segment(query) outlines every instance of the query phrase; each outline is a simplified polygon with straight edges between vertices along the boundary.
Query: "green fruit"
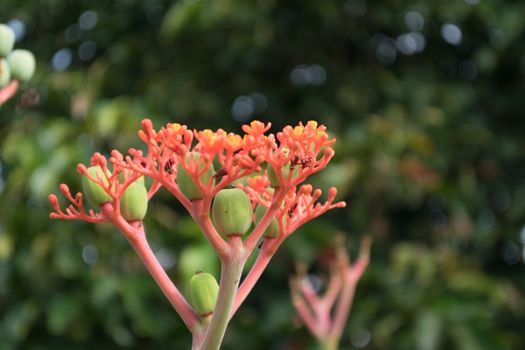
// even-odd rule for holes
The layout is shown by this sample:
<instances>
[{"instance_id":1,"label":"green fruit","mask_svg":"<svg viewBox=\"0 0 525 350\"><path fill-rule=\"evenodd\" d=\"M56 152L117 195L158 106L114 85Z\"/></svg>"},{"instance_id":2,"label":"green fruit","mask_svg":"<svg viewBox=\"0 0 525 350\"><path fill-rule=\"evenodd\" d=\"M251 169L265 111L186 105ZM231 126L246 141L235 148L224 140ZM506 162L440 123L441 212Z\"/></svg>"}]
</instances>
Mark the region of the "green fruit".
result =
<instances>
[{"instance_id":1,"label":"green fruit","mask_svg":"<svg viewBox=\"0 0 525 350\"><path fill-rule=\"evenodd\" d=\"M97 206L99 206L105 203L112 201L112 197L107 193L104 190L100 185L96 183L91 180L85 175L82 180L83 191L88 201ZM87 169L88 174L95 179L100 178L106 186L108 182L100 166L92 166Z\"/></svg>"},{"instance_id":2,"label":"green fruit","mask_svg":"<svg viewBox=\"0 0 525 350\"><path fill-rule=\"evenodd\" d=\"M219 286L215 278L209 273L198 272L190 279L190 301L196 312L203 317L211 315L214 311L219 289Z\"/></svg>"},{"instance_id":3,"label":"green fruit","mask_svg":"<svg viewBox=\"0 0 525 350\"><path fill-rule=\"evenodd\" d=\"M146 188L143 183L139 179L129 185L122 196L120 204L121 212L123 217L128 221L142 220L145 216L147 211L148 205L148 193Z\"/></svg>"},{"instance_id":4,"label":"green fruit","mask_svg":"<svg viewBox=\"0 0 525 350\"><path fill-rule=\"evenodd\" d=\"M10 70L6 60L4 59L0 59L0 88L4 87L9 83L10 79Z\"/></svg>"},{"instance_id":5,"label":"green fruit","mask_svg":"<svg viewBox=\"0 0 525 350\"><path fill-rule=\"evenodd\" d=\"M279 224L276 218L274 217L273 217L271 222L267 229L265 230L264 235L266 237L271 238L275 238L278 236L279 232ZM257 225L261 220L264 215L268 209L268 208L267 208L261 205L256 206L255 215L255 224Z\"/></svg>"},{"instance_id":6,"label":"green fruit","mask_svg":"<svg viewBox=\"0 0 525 350\"><path fill-rule=\"evenodd\" d=\"M141 176L134 181L136 183L138 183L144 185L145 185L145 183L144 176ZM124 174L122 171L119 175L119 180L121 184L124 183L125 179Z\"/></svg>"},{"instance_id":7,"label":"green fruit","mask_svg":"<svg viewBox=\"0 0 525 350\"><path fill-rule=\"evenodd\" d=\"M176 181L182 193L190 200L202 199L202 194L196 185L192 176L179 164L178 166L177 177ZM199 178L203 185L206 185L214 173L213 163L212 165L211 163L209 169ZM200 154L196 152L188 152L186 156L186 165L190 162L191 156L196 163L200 159ZM201 163L200 170L204 169L204 163Z\"/></svg>"},{"instance_id":8,"label":"green fruit","mask_svg":"<svg viewBox=\"0 0 525 350\"><path fill-rule=\"evenodd\" d=\"M3 57L7 56L12 50L15 42L15 34L13 30L8 26L4 24L0 24L0 56Z\"/></svg>"},{"instance_id":9,"label":"green fruit","mask_svg":"<svg viewBox=\"0 0 525 350\"><path fill-rule=\"evenodd\" d=\"M268 164L267 169L267 175L269 180L272 187L280 187L280 183L278 175L270 164ZM288 179L288 177L290 172L291 164L286 164L281 170L284 180ZM298 167L296 166L293 171L293 175L291 175L295 178L298 174Z\"/></svg>"},{"instance_id":10,"label":"green fruit","mask_svg":"<svg viewBox=\"0 0 525 350\"><path fill-rule=\"evenodd\" d=\"M33 55L30 51L17 49L11 52L7 58L8 63L11 71L12 78L25 82L30 80L34 73L36 65L35 59Z\"/></svg>"},{"instance_id":11,"label":"green fruit","mask_svg":"<svg viewBox=\"0 0 525 350\"><path fill-rule=\"evenodd\" d=\"M214 199L212 207L212 220L215 227L219 233L225 236L241 236L245 234L251 226L253 213L250 200L245 192L240 189L235 188L231 189L224 189L218 192Z\"/></svg>"}]
</instances>

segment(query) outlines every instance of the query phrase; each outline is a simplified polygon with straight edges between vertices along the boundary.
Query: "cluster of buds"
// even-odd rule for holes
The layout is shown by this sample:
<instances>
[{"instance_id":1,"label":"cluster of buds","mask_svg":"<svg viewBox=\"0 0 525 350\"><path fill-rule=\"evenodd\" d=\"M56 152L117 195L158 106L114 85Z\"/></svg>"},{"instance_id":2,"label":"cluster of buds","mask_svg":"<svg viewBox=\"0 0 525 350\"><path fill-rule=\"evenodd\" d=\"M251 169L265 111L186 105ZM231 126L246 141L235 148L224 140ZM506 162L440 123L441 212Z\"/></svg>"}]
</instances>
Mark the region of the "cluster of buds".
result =
<instances>
[{"instance_id":1,"label":"cluster of buds","mask_svg":"<svg viewBox=\"0 0 525 350\"><path fill-rule=\"evenodd\" d=\"M0 105L1 105L11 98L16 92L18 88L19 81L26 82L30 80L34 73L36 65L34 56L30 51L19 49L13 50L15 41L15 33L10 27L4 24L0 24Z\"/></svg>"},{"instance_id":2,"label":"cluster of buds","mask_svg":"<svg viewBox=\"0 0 525 350\"><path fill-rule=\"evenodd\" d=\"M321 190L302 184L307 177L323 169L334 155L331 145L336 141L326 133L326 128L313 121L293 127L287 126L275 135L267 133L271 125L256 121L243 126L244 136L222 130L190 130L184 125L170 123L156 131L150 120L144 119L138 135L147 147L147 151L131 148L126 155L114 150L109 158L97 153L92 156L90 167L80 164L77 169L83 176L83 193L72 194L68 186L62 183L60 190L71 203L63 211L55 194L50 195L49 200L55 210L49 216L56 219L81 220L93 223L110 222L123 233L142 259L151 274L194 336L194 349L215 349L220 344L229 320L250 292L282 242L303 224L333 208L346 206L344 202L334 202L337 190L330 188L326 201L320 202ZM199 226L221 261L221 273L219 285L210 274L198 273L193 277L189 303L169 278L150 249L142 221L146 215L148 202L163 187L179 200ZM244 264L257 245L259 248L257 260L239 285ZM91 209L85 208L84 197L91 203ZM151 185L146 187L144 177L151 178Z\"/></svg>"},{"instance_id":3,"label":"cluster of buds","mask_svg":"<svg viewBox=\"0 0 525 350\"><path fill-rule=\"evenodd\" d=\"M299 316L309 331L317 340L323 349L337 349L348 318L357 284L368 265L371 245L371 239L368 235L362 240L358 259L352 265L346 251L343 236L336 237L333 258L330 263L330 273L329 280L323 295L319 294L312 284L306 273L306 267L302 264L297 264L297 274L290 279L291 296L295 308Z\"/></svg>"}]
</instances>

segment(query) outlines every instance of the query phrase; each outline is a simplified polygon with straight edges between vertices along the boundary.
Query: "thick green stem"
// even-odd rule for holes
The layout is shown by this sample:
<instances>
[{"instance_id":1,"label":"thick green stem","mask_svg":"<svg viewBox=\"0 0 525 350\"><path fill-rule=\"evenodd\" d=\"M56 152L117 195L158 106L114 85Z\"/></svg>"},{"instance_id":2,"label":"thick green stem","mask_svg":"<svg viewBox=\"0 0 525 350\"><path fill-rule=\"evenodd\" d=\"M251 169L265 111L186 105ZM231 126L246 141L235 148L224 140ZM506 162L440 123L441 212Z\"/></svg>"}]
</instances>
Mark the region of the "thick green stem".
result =
<instances>
[{"instance_id":1,"label":"thick green stem","mask_svg":"<svg viewBox=\"0 0 525 350\"><path fill-rule=\"evenodd\" d=\"M202 346L199 350L218 350L222 342L230 317L231 312L241 276L246 259L242 245L242 241L240 237L232 237L229 242L232 249L228 257L221 260L221 270L220 287L216 305L212 318L209 325L207 333Z\"/></svg>"},{"instance_id":2,"label":"thick green stem","mask_svg":"<svg viewBox=\"0 0 525 350\"><path fill-rule=\"evenodd\" d=\"M197 350L201 349L203 343L207 332L211 317L212 316L208 317L202 318L200 325L193 330L192 333L193 337L192 338L192 345L191 350Z\"/></svg>"},{"instance_id":3,"label":"thick green stem","mask_svg":"<svg viewBox=\"0 0 525 350\"><path fill-rule=\"evenodd\" d=\"M320 350L338 350L339 346L339 339L330 336L325 338L319 339Z\"/></svg>"}]
</instances>

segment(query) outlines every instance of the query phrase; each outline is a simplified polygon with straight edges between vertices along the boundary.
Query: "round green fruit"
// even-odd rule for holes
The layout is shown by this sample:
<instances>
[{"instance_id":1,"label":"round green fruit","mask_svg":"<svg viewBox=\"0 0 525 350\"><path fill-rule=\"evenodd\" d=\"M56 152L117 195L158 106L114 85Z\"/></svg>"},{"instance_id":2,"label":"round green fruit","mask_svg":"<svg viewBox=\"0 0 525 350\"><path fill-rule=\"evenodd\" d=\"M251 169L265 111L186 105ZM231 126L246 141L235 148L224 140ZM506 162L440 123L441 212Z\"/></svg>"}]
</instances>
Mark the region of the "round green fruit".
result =
<instances>
[{"instance_id":1,"label":"round green fruit","mask_svg":"<svg viewBox=\"0 0 525 350\"><path fill-rule=\"evenodd\" d=\"M145 185L145 183L144 176L141 176L134 181L136 183L138 183L144 185ZM124 183L125 179L124 173L122 171L119 175L119 180L121 184Z\"/></svg>"},{"instance_id":2,"label":"round green fruit","mask_svg":"<svg viewBox=\"0 0 525 350\"><path fill-rule=\"evenodd\" d=\"M267 175L269 180L272 187L280 187L281 185L278 175L270 164L268 164L267 169ZM288 179L290 172L291 165L289 164L288 164L283 167L282 166L281 172L284 180ZM298 171L299 173L298 167L295 167L293 171L293 175L292 175L294 178L298 175Z\"/></svg>"},{"instance_id":3,"label":"round green fruit","mask_svg":"<svg viewBox=\"0 0 525 350\"><path fill-rule=\"evenodd\" d=\"M14 46L15 40L15 34L13 30L8 26L4 24L0 24L0 57L4 57L8 55L12 50Z\"/></svg>"},{"instance_id":4,"label":"round green fruit","mask_svg":"<svg viewBox=\"0 0 525 350\"><path fill-rule=\"evenodd\" d=\"M87 176L83 176L82 183L84 193L88 201L97 206L99 206L105 203L112 201L112 197L107 193L104 190L100 185L90 180ZM86 169L90 176L95 179L100 178L107 187L108 182L100 166L93 166Z\"/></svg>"},{"instance_id":5,"label":"round green fruit","mask_svg":"<svg viewBox=\"0 0 525 350\"><path fill-rule=\"evenodd\" d=\"M245 234L251 226L253 213L250 200L245 192L240 189L235 188L231 189L224 189L218 192L214 199L212 207L212 220L214 225L218 232L224 236L241 236Z\"/></svg>"},{"instance_id":6,"label":"round green fruit","mask_svg":"<svg viewBox=\"0 0 525 350\"><path fill-rule=\"evenodd\" d=\"M9 83L11 74L10 75L10 70L6 60L4 59L0 59L0 88L4 87Z\"/></svg>"},{"instance_id":7,"label":"round green fruit","mask_svg":"<svg viewBox=\"0 0 525 350\"><path fill-rule=\"evenodd\" d=\"M35 70L36 64L35 59L33 55L30 51L26 50L20 50L18 49L13 51L8 55L7 59L11 72L12 78L25 82L29 81L33 75Z\"/></svg>"},{"instance_id":8,"label":"round green fruit","mask_svg":"<svg viewBox=\"0 0 525 350\"><path fill-rule=\"evenodd\" d=\"M148 205L148 193L142 179L142 183L138 180L134 181L136 182L131 183L128 187L124 192L121 199L120 206L122 215L127 221L131 221L142 220L145 216L147 211Z\"/></svg>"},{"instance_id":9,"label":"round green fruit","mask_svg":"<svg viewBox=\"0 0 525 350\"><path fill-rule=\"evenodd\" d=\"M203 317L211 315L214 311L219 290L219 286L213 275L203 272L198 272L190 279L190 301L196 312Z\"/></svg>"},{"instance_id":10,"label":"round green fruit","mask_svg":"<svg viewBox=\"0 0 525 350\"><path fill-rule=\"evenodd\" d=\"M193 178L179 163L177 173L177 178L176 180L180 190L189 200L194 200L203 198L201 192L195 183ZM205 185L209 182L211 177L214 175L214 171L213 164L210 164L209 169L200 177L200 181ZM200 159L200 154L196 152L188 152L186 155L186 163L188 164L192 156L195 163ZM203 162L200 167L200 170L202 170L204 166Z\"/></svg>"},{"instance_id":11,"label":"round green fruit","mask_svg":"<svg viewBox=\"0 0 525 350\"><path fill-rule=\"evenodd\" d=\"M279 232L279 224L276 218L274 217L273 217L271 222L267 229L265 230L264 235L266 237L271 238L275 238L278 236ZM256 206L255 215L255 224L257 225L261 220L264 215L268 209L268 208L267 208L261 205Z\"/></svg>"}]
</instances>

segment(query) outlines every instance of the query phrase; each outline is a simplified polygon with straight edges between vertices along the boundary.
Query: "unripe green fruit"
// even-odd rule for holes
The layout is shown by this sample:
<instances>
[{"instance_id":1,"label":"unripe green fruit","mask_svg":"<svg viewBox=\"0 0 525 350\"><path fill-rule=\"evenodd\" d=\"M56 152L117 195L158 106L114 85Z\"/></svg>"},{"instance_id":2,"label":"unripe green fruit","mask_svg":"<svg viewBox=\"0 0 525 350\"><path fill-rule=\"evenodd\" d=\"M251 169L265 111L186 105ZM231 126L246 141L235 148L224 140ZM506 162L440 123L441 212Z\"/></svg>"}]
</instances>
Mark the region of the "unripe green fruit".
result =
<instances>
[{"instance_id":1,"label":"unripe green fruit","mask_svg":"<svg viewBox=\"0 0 525 350\"><path fill-rule=\"evenodd\" d=\"M4 59L0 59L0 88L4 87L9 83L10 79L10 70L6 60Z\"/></svg>"},{"instance_id":2,"label":"unripe green fruit","mask_svg":"<svg viewBox=\"0 0 525 350\"><path fill-rule=\"evenodd\" d=\"M266 237L271 238L275 238L278 236L279 232L279 224L276 218L274 217L273 217L271 222L267 229L265 230L264 235ZM256 206L255 215L255 224L257 225L261 220L264 215L268 209L268 208L267 208L261 205Z\"/></svg>"},{"instance_id":3,"label":"unripe green fruit","mask_svg":"<svg viewBox=\"0 0 525 350\"><path fill-rule=\"evenodd\" d=\"M7 58L8 63L11 71L12 78L25 82L30 80L34 73L36 65L35 59L33 55L30 51L26 50L20 50L18 49L11 52Z\"/></svg>"},{"instance_id":4,"label":"unripe green fruit","mask_svg":"<svg viewBox=\"0 0 525 350\"><path fill-rule=\"evenodd\" d=\"M196 312L202 316L208 316L213 313L216 304L219 288L219 286L214 276L208 273L198 272L190 279L190 301Z\"/></svg>"},{"instance_id":5,"label":"unripe green fruit","mask_svg":"<svg viewBox=\"0 0 525 350\"><path fill-rule=\"evenodd\" d=\"M250 201L246 193L242 190L237 188L231 189L224 189L218 192L214 199L212 207L212 220L214 225L218 232L224 236L241 236L245 234L251 226L253 213Z\"/></svg>"},{"instance_id":6,"label":"unripe green fruit","mask_svg":"<svg viewBox=\"0 0 525 350\"><path fill-rule=\"evenodd\" d=\"M177 172L177 178L176 180L180 190L189 200L194 200L202 198L202 193L196 185L192 176L179 164ZM203 185L206 185L210 179L214 174L214 167L211 163L209 169L199 178ZM188 152L186 155L186 163L189 164L192 156L195 163L200 159L200 154L196 152ZM203 162L199 169L202 170L204 166Z\"/></svg>"},{"instance_id":7,"label":"unripe green fruit","mask_svg":"<svg viewBox=\"0 0 525 350\"><path fill-rule=\"evenodd\" d=\"M141 176L134 181L136 183L138 183L144 185L145 185L145 181L144 176ZM125 179L124 173L122 171L119 175L119 180L121 184L124 183Z\"/></svg>"},{"instance_id":8,"label":"unripe green fruit","mask_svg":"<svg viewBox=\"0 0 525 350\"><path fill-rule=\"evenodd\" d=\"M112 201L112 197L107 193L104 190L100 185L96 183L91 180L85 175L82 180L83 191L89 202L97 206L99 206L105 203ZM93 166L86 169L90 176L95 179L100 178L106 186L108 182L100 166Z\"/></svg>"},{"instance_id":9,"label":"unripe green fruit","mask_svg":"<svg viewBox=\"0 0 525 350\"><path fill-rule=\"evenodd\" d=\"M142 184L139 179L132 183L131 183L124 192L121 199L120 205L122 216L128 221L142 220L145 216L147 211L148 205L148 193L142 179Z\"/></svg>"},{"instance_id":10,"label":"unripe green fruit","mask_svg":"<svg viewBox=\"0 0 525 350\"><path fill-rule=\"evenodd\" d=\"M268 164L267 169L267 175L269 180L272 187L280 187L280 183L278 175L270 164ZM286 164L281 170L283 178L285 181L287 179L290 173L291 164ZM294 179L298 174L298 167L294 167L293 174Z\"/></svg>"},{"instance_id":11,"label":"unripe green fruit","mask_svg":"<svg viewBox=\"0 0 525 350\"><path fill-rule=\"evenodd\" d=\"M13 30L8 26L4 24L0 24L0 56L3 57L7 56L12 50L15 42L15 34Z\"/></svg>"}]
</instances>

